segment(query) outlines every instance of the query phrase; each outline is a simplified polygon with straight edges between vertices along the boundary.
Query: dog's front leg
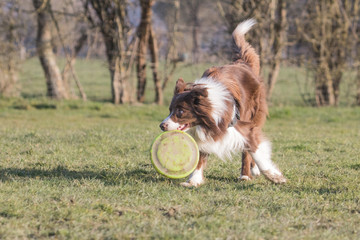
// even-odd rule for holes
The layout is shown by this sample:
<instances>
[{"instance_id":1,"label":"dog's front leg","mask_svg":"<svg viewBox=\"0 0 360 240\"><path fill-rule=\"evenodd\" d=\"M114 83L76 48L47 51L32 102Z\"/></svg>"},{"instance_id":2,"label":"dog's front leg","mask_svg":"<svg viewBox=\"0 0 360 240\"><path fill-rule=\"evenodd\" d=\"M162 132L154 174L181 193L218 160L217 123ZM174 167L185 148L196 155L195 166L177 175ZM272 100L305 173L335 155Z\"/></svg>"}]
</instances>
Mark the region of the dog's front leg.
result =
<instances>
[{"instance_id":1,"label":"dog's front leg","mask_svg":"<svg viewBox=\"0 0 360 240\"><path fill-rule=\"evenodd\" d=\"M201 185L205 182L204 178L203 171L205 167L207 162L208 154L200 152L200 155L199 162L196 168L193 173L189 176L189 179L185 182L181 183L182 186L189 187L197 187Z\"/></svg>"},{"instance_id":2,"label":"dog's front leg","mask_svg":"<svg viewBox=\"0 0 360 240\"><path fill-rule=\"evenodd\" d=\"M239 179L244 181L251 180L252 178L260 175L260 172L258 168L250 154L246 151L242 153L242 163L241 174Z\"/></svg>"}]
</instances>

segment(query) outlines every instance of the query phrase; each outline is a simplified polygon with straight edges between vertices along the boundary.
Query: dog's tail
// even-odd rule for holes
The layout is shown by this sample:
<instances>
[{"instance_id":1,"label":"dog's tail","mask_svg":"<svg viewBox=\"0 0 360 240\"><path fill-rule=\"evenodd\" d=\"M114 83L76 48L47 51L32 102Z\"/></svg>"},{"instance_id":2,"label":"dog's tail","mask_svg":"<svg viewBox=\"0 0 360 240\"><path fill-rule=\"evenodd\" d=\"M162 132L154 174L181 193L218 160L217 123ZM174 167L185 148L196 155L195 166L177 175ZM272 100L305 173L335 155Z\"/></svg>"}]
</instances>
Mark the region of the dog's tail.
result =
<instances>
[{"instance_id":1,"label":"dog's tail","mask_svg":"<svg viewBox=\"0 0 360 240\"><path fill-rule=\"evenodd\" d=\"M260 63L259 56L256 52L254 48L246 41L244 35L250 30L252 26L256 24L256 20L252 19L248 19L248 20L241 22L236 28L233 32L232 35L234 43L234 54L233 61L236 62L244 62L248 64L252 69L254 73L257 76L259 76L260 67Z\"/></svg>"}]
</instances>

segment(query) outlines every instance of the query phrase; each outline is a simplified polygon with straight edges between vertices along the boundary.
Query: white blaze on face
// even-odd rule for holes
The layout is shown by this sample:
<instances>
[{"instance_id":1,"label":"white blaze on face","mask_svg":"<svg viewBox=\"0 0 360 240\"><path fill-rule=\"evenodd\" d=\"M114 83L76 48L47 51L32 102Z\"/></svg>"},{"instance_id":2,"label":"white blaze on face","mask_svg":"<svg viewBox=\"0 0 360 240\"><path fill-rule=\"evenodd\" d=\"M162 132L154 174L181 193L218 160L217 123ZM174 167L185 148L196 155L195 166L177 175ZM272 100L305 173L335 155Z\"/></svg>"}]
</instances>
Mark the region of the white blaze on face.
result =
<instances>
[{"instance_id":1,"label":"white blaze on face","mask_svg":"<svg viewBox=\"0 0 360 240\"><path fill-rule=\"evenodd\" d=\"M163 120L162 124L166 125L166 130L168 131L173 130L177 130L180 126L180 124L175 122L171 119L172 114L173 116L173 111L167 118Z\"/></svg>"}]
</instances>

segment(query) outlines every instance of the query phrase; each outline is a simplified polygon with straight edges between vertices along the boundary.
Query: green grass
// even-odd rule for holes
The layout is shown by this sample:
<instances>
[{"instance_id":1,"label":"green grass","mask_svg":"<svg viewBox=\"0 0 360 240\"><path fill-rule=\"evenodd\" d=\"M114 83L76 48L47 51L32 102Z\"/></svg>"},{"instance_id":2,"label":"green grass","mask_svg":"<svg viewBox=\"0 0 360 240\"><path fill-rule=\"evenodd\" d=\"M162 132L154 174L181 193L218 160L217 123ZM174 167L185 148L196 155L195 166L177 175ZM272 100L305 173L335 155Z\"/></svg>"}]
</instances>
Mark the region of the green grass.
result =
<instances>
[{"instance_id":1,"label":"green grass","mask_svg":"<svg viewBox=\"0 0 360 240\"><path fill-rule=\"evenodd\" d=\"M80 101L55 102L44 98L45 88L41 73L35 67L37 62L29 62L24 68L21 78L25 98L15 99L0 99L0 239L133 239L171 239L360 239L360 109L347 107L339 108L314 108L294 106L302 99L290 94L296 92L296 86L286 81L288 74L292 74L290 69L283 70L277 92L288 86L286 102L274 92L274 105L270 109L270 117L264 130L273 143L273 158L289 181L284 185L275 185L260 177L250 182L239 182L237 178L240 172L240 156L235 156L232 161L222 161L212 156L205 172L207 183L199 188L188 189L180 186L181 180L169 180L156 173L149 160L149 148L152 141L160 132L158 125L168 113L167 106L159 107L151 104L139 106L115 106L107 101L110 97L105 66L95 62L78 62L84 70L89 63L94 74L78 71L84 85L91 101L84 103ZM182 75L186 81L202 71L203 65L181 69L176 75ZM166 102L170 100L172 89L168 88ZM150 93L147 102L152 99Z\"/></svg>"}]
</instances>

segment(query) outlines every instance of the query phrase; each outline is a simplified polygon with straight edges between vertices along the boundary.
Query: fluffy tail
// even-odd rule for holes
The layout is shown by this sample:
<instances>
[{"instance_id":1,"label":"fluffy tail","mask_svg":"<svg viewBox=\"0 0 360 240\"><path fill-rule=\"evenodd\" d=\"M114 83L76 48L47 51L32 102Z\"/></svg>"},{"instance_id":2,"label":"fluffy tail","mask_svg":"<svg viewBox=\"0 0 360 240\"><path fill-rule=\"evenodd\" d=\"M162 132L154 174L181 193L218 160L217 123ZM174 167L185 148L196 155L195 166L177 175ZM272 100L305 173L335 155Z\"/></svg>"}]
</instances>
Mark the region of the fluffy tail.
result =
<instances>
[{"instance_id":1,"label":"fluffy tail","mask_svg":"<svg viewBox=\"0 0 360 240\"><path fill-rule=\"evenodd\" d=\"M234 56L233 60L234 62L238 62L238 61L247 63L252 69L254 73L258 76L259 76L260 66L260 62L258 54L256 53L254 48L246 41L244 35L250 30L252 26L256 24L256 20L252 19L249 19L245 21L240 23L233 32L232 35L235 47L234 48Z\"/></svg>"}]
</instances>

